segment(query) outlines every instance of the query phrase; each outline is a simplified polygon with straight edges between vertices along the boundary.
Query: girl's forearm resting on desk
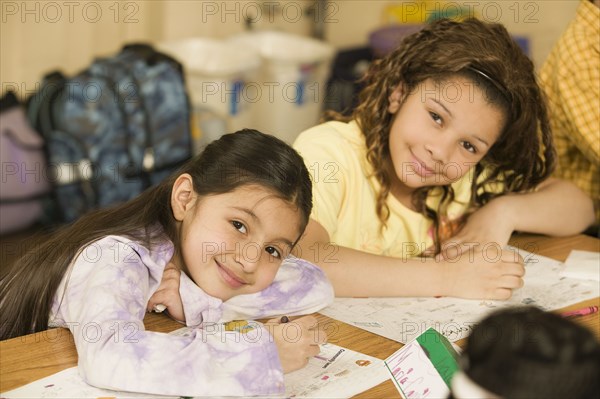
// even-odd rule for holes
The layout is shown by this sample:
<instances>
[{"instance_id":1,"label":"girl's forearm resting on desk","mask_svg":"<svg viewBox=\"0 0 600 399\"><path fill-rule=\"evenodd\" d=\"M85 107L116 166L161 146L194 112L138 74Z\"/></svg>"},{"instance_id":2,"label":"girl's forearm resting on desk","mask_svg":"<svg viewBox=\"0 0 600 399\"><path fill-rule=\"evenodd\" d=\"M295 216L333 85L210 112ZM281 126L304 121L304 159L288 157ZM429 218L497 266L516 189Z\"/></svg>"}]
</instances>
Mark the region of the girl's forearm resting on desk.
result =
<instances>
[{"instance_id":1,"label":"girl's forearm resting on desk","mask_svg":"<svg viewBox=\"0 0 600 399\"><path fill-rule=\"evenodd\" d=\"M509 218L513 226L513 230L556 236L564 236L578 234L594 223L595 219L592 200L573 183L563 180L551 178L542 183L536 192L508 195L496 199L503 209L504 216Z\"/></svg>"},{"instance_id":2,"label":"girl's forearm resting on desk","mask_svg":"<svg viewBox=\"0 0 600 399\"><path fill-rule=\"evenodd\" d=\"M521 259L511 252L506 251L500 260L490 263L479 253L474 251L465 253L458 259L450 261L427 258L395 258L367 253L330 243L328 234L320 224L311 220L304 236L298 245L304 257L320 266L331 280L337 297L360 296L435 296L439 295L472 298L507 299L515 288L519 288L522 284L521 278L524 273ZM317 256L325 253L332 255L327 257ZM335 250L332 254L331 245L335 245ZM323 250L310 250L318 247Z\"/></svg>"}]
</instances>

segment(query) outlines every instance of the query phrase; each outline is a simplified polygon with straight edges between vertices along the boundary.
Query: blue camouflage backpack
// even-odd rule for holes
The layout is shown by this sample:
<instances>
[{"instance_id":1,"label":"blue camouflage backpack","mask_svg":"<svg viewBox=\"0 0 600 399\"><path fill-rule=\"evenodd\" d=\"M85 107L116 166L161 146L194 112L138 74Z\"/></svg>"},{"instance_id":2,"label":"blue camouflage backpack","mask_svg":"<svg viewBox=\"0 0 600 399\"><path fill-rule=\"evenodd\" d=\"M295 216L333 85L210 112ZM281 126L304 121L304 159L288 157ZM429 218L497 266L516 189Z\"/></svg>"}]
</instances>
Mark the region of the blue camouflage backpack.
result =
<instances>
[{"instance_id":1,"label":"blue camouflage backpack","mask_svg":"<svg viewBox=\"0 0 600 399\"><path fill-rule=\"evenodd\" d=\"M59 71L46 75L39 90L27 102L27 113L30 124L42 134L46 142L47 168L46 175L53 187L53 199L48 213L54 215L54 221L71 222L90 210L105 207L129 200L166 177L191 157L190 106L183 76L183 68L179 62L145 44L126 45L116 56L97 59L85 70L68 80Z\"/></svg>"}]
</instances>

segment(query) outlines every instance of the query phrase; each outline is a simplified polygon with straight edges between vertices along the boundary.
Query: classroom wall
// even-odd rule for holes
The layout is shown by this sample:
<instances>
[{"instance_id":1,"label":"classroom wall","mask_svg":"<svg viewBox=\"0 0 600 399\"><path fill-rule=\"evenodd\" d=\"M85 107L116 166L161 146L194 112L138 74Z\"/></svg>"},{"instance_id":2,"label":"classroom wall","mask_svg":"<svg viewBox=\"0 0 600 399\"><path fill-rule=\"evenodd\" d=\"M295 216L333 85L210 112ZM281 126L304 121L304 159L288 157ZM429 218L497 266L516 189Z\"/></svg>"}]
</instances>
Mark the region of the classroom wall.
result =
<instances>
[{"instance_id":1,"label":"classroom wall","mask_svg":"<svg viewBox=\"0 0 600 399\"><path fill-rule=\"evenodd\" d=\"M337 10L334 16L338 21L328 24L328 32L327 39L337 47L350 47L364 43L370 32L391 20L385 16L385 10L392 4L400 5L409 19L417 15L425 17L439 11L451 12L461 6L477 17L489 22L503 23L511 33L530 37L531 55L536 65L540 65L549 53L551 48L574 15L580 1L574 0L544 0L540 1L522 0L507 0L491 1L487 0L471 1L414 1L394 2L379 0L370 1L342 1L336 2Z\"/></svg>"},{"instance_id":2,"label":"classroom wall","mask_svg":"<svg viewBox=\"0 0 600 399\"><path fill-rule=\"evenodd\" d=\"M0 0L1 14L0 47L0 72L1 92L12 89L24 97L35 90L44 73L59 68L70 75L87 66L94 57L108 55L117 51L123 43L139 40L154 42L196 36L223 38L247 29L246 21L251 20L253 29L277 29L304 35L310 34L314 17L310 12L312 1L304 0L252 1L248 0L230 1L179 0L175 1L112 0L98 1L16 1ZM325 21L325 40L339 49L366 45L369 33L389 22L386 11L390 5L404 7L413 14L416 10L424 16L437 10L448 10L459 5L466 7L479 17L485 20L504 23L511 33L529 36L531 43L531 56L538 67L574 14L578 0L552 0L536 1L514 0L488 1L490 0L445 2L362 0L330 0L323 14Z\"/></svg>"}]
</instances>

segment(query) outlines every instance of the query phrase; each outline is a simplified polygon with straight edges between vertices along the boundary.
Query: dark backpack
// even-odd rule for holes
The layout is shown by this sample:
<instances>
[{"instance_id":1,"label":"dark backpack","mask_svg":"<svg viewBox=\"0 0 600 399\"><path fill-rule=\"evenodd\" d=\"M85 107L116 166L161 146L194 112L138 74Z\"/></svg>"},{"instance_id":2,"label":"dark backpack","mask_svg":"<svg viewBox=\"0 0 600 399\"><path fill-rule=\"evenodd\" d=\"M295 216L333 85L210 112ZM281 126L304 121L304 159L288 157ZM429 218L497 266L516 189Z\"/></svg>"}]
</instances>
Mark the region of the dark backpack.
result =
<instances>
[{"instance_id":1,"label":"dark backpack","mask_svg":"<svg viewBox=\"0 0 600 399\"><path fill-rule=\"evenodd\" d=\"M43 213L43 200L49 192L49 186L44 174L46 162L43 139L28 125L22 105L13 92L9 90L0 100L0 160L2 175L0 182L0 234L10 233L30 226L39 220Z\"/></svg>"},{"instance_id":2,"label":"dark backpack","mask_svg":"<svg viewBox=\"0 0 600 399\"><path fill-rule=\"evenodd\" d=\"M92 209L100 208L132 199L147 188L159 182L174 171L192 156L190 125L190 106L183 76L183 68L179 62L147 45L137 44L126 46L114 57L96 59L86 70L67 80L60 72L54 72L44 77L40 90L28 100L27 113L30 124L42 134L46 143L48 167L47 175L53 186L54 199L52 203L56 221L70 222Z\"/></svg>"}]
</instances>

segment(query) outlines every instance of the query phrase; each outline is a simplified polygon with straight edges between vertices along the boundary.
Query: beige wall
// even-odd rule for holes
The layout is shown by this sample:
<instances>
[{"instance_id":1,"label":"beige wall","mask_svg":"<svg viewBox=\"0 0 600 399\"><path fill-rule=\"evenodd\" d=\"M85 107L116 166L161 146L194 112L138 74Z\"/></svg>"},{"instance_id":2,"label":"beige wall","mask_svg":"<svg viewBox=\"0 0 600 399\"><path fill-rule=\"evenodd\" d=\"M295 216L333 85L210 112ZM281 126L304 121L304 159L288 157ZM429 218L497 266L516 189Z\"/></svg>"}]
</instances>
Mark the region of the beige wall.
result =
<instances>
[{"instance_id":1,"label":"beige wall","mask_svg":"<svg viewBox=\"0 0 600 399\"><path fill-rule=\"evenodd\" d=\"M142 1L133 2L129 1L11 1L1 0L1 10L0 53L0 79L2 83L2 92L10 88L18 88L18 92L22 97L34 90L45 73L52 70L59 69L70 75L85 67L94 57L108 55L117 50L122 43L137 40L152 40L157 37L154 30L162 25L162 21L158 18L160 5Z\"/></svg>"},{"instance_id":2,"label":"beige wall","mask_svg":"<svg viewBox=\"0 0 600 399\"><path fill-rule=\"evenodd\" d=\"M400 3L404 4L404 10L408 13L426 16L437 10L448 11L455 9L456 5L461 5L478 17L489 22L498 22L504 24L512 34L529 36L533 61L538 65L543 62L553 45L574 15L579 2L575 0L543 0L539 1L523 0L497 0L431 1L427 6L420 1L397 1L393 2L381 0L359 1L336 1L336 11L332 18L338 20L328 24L328 40L338 47L346 47L364 43L370 33L388 21L385 17L385 12L387 5Z\"/></svg>"},{"instance_id":3,"label":"beige wall","mask_svg":"<svg viewBox=\"0 0 600 399\"><path fill-rule=\"evenodd\" d=\"M202 1L198 0L156 1L111 0L101 1L14 1L0 0L1 11L0 52L0 78L3 93L8 88L14 88L23 97L33 91L45 72L59 68L69 74L86 67L94 57L114 53L123 43L136 40L157 41L196 36L223 38L245 30L244 19L252 19L256 29L275 28L299 34L310 33L312 16L306 11L311 2L302 0L245 1ZM533 1L512 0L504 1L476 0L430 4L463 4L484 20L503 22L512 33L530 36L533 61L539 65L547 55L551 47L574 14L578 2L574 0L555 0ZM324 15L326 20L326 40L338 48L367 45L368 33L386 23L384 11L388 5L401 3L423 7L421 3L377 0L330 0ZM259 8L260 3L266 3L267 7ZM426 15L429 10L420 8Z\"/></svg>"}]
</instances>

